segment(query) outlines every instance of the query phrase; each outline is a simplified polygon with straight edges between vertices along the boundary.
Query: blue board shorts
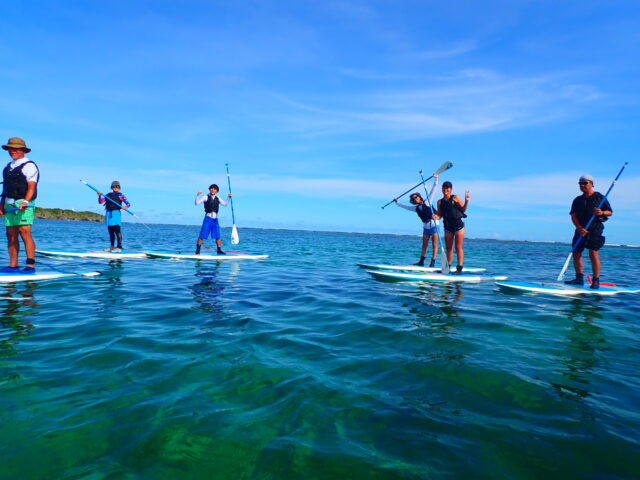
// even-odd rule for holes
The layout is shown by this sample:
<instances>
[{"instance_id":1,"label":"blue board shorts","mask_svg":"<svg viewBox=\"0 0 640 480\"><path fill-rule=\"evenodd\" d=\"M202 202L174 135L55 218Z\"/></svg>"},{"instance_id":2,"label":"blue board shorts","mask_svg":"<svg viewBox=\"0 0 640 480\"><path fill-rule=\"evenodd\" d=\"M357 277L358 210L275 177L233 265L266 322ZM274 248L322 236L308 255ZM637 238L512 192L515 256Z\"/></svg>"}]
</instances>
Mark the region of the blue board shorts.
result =
<instances>
[{"instance_id":1,"label":"blue board shorts","mask_svg":"<svg viewBox=\"0 0 640 480\"><path fill-rule=\"evenodd\" d=\"M433 235L437 233L437 227L433 226L435 227L428 228L424 228L423 226L423 235Z\"/></svg>"},{"instance_id":2,"label":"blue board shorts","mask_svg":"<svg viewBox=\"0 0 640 480\"><path fill-rule=\"evenodd\" d=\"M219 223L217 218L212 218L208 216L205 216L203 222L199 236L200 239L207 239L210 235L212 239L218 239L221 237Z\"/></svg>"}]
</instances>

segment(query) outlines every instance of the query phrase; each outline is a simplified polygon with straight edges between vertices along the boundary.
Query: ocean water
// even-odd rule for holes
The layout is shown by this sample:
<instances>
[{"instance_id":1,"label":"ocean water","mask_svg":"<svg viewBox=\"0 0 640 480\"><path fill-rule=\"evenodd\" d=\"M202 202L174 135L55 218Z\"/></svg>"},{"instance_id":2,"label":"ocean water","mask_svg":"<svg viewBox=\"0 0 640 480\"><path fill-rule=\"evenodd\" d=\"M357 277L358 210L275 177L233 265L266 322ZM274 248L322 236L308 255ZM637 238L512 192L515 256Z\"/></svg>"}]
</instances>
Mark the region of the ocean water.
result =
<instances>
[{"instance_id":1,"label":"ocean water","mask_svg":"<svg viewBox=\"0 0 640 480\"><path fill-rule=\"evenodd\" d=\"M444 285L378 282L356 266L358 262L415 263L420 237L250 229L241 229L239 250L271 254L267 260L220 263L155 260L42 260L38 269L101 270L100 277L0 285L3 295L22 300L0 300L0 479L419 479L444 478L561 479L640 478L640 304L638 295L573 299L503 292L492 284ZM508 274L512 280L551 281L556 277L568 253L568 245L467 240L465 265L487 267L490 272ZM102 248L107 246L106 229L101 223L38 221L34 231L39 248ZM125 248L192 250L199 227L124 225ZM603 250L603 279L629 285L639 284L640 249L609 246ZM222 230L226 246L230 231Z\"/></svg>"}]
</instances>

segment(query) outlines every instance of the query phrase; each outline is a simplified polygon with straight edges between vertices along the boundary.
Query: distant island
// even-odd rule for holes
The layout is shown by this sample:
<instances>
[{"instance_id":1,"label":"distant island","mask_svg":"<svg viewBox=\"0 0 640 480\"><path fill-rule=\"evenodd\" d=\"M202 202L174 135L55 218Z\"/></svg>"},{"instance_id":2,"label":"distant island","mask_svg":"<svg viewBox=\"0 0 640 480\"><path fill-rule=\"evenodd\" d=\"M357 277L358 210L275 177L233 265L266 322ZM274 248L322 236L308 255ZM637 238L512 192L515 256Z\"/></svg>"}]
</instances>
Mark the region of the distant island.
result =
<instances>
[{"instance_id":1,"label":"distant island","mask_svg":"<svg viewBox=\"0 0 640 480\"><path fill-rule=\"evenodd\" d=\"M35 215L37 219L67 220L74 221L81 221L104 222L104 216L100 214L88 211L78 211L56 208L43 208L37 207Z\"/></svg>"}]
</instances>

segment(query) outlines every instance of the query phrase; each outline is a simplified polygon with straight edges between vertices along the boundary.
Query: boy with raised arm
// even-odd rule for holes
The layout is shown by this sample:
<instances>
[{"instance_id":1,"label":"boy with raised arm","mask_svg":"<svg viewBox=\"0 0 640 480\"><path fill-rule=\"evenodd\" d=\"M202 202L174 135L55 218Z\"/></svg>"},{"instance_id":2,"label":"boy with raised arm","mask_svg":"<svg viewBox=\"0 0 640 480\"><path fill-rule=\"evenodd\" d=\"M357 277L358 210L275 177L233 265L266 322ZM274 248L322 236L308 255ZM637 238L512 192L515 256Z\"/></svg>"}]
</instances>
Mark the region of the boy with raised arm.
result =
<instances>
[{"instance_id":1,"label":"boy with raised arm","mask_svg":"<svg viewBox=\"0 0 640 480\"><path fill-rule=\"evenodd\" d=\"M217 249L217 254L222 255L226 254L221 248L220 228L218 218L219 205L227 206L229 202L222 199L217 195L219 188L216 184L210 185L208 194L202 195L202 191L198 191L195 200L195 205L204 204L205 215L197 242L195 254L199 256L203 240L210 236L216 241ZM226 198L230 198L232 195L230 192Z\"/></svg>"}]
</instances>

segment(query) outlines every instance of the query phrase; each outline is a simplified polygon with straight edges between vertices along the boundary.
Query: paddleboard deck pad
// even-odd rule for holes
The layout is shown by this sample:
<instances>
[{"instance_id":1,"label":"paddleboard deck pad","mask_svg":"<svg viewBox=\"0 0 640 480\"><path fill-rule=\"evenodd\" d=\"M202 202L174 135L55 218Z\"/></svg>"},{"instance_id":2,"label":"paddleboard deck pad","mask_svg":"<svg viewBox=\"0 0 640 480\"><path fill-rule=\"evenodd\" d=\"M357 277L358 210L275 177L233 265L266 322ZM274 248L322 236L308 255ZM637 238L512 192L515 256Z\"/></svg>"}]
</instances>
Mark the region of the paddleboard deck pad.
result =
<instances>
[{"instance_id":1,"label":"paddleboard deck pad","mask_svg":"<svg viewBox=\"0 0 640 480\"><path fill-rule=\"evenodd\" d=\"M436 273L442 271L441 267L425 267L413 265L397 265L375 264L358 264L359 267L368 270L383 270L402 271L419 272ZM487 270L484 268L472 268L463 267L463 273L479 273Z\"/></svg>"},{"instance_id":2,"label":"paddleboard deck pad","mask_svg":"<svg viewBox=\"0 0 640 480\"><path fill-rule=\"evenodd\" d=\"M615 295L621 293L640 293L640 287L635 288L631 287L615 286L602 286L598 289L591 289L587 283L583 286L569 285L557 283L547 283L517 282L514 281L510 282L496 282L496 285L508 289L524 292L549 294L554 295L569 296L590 294L595 295Z\"/></svg>"},{"instance_id":3,"label":"paddleboard deck pad","mask_svg":"<svg viewBox=\"0 0 640 480\"><path fill-rule=\"evenodd\" d=\"M507 280L507 276L465 273L459 274L425 273L399 272L371 270L365 270L370 274L376 278L380 279L393 280L416 281L441 282L479 282L486 281Z\"/></svg>"},{"instance_id":4,"label":"paddleboard deck pad","mask_svg":"<svg viewBox=\"0 0 640 480\"><path fill-rule=\"evenodd\" d=\"M45 273L25 274L21 272L11 273L0 273L0 282L38 281L65 278L84 276L82 277L90 277L100 275L100 272L94 271L93 272L67 273L57 272Z\"/></svg>"},{"instance_id":5,"label":"paddleboard deck pad","mask_svg":"<svg viewBox=\"0 0 640 480\"><path fill-rule=\"evenodd\" d=\"M202 253L198 255L166 251L149 251L145 254L150 258L161 259L187 259L191 260L214 261L236 260L247 259L261 259L268 258L268 255L264 254L254 254L242 252L227 252L223 255Z\"/></svg>"},{"instance_id":6,"label":"paddleboard deck pad","mask_svg":"<svg viewBox=\"0 0 640 480\"><path fill-rule=\"evenodd\" d=\"M86 258L114 259L131 258L146 258L145 252L139 252L127 250L123 250L116 252L107 250L101 251L85 251L69 249L62 249L58 250L36 250L36 253L47 257Z\"/></svg>"}]
</instances>

